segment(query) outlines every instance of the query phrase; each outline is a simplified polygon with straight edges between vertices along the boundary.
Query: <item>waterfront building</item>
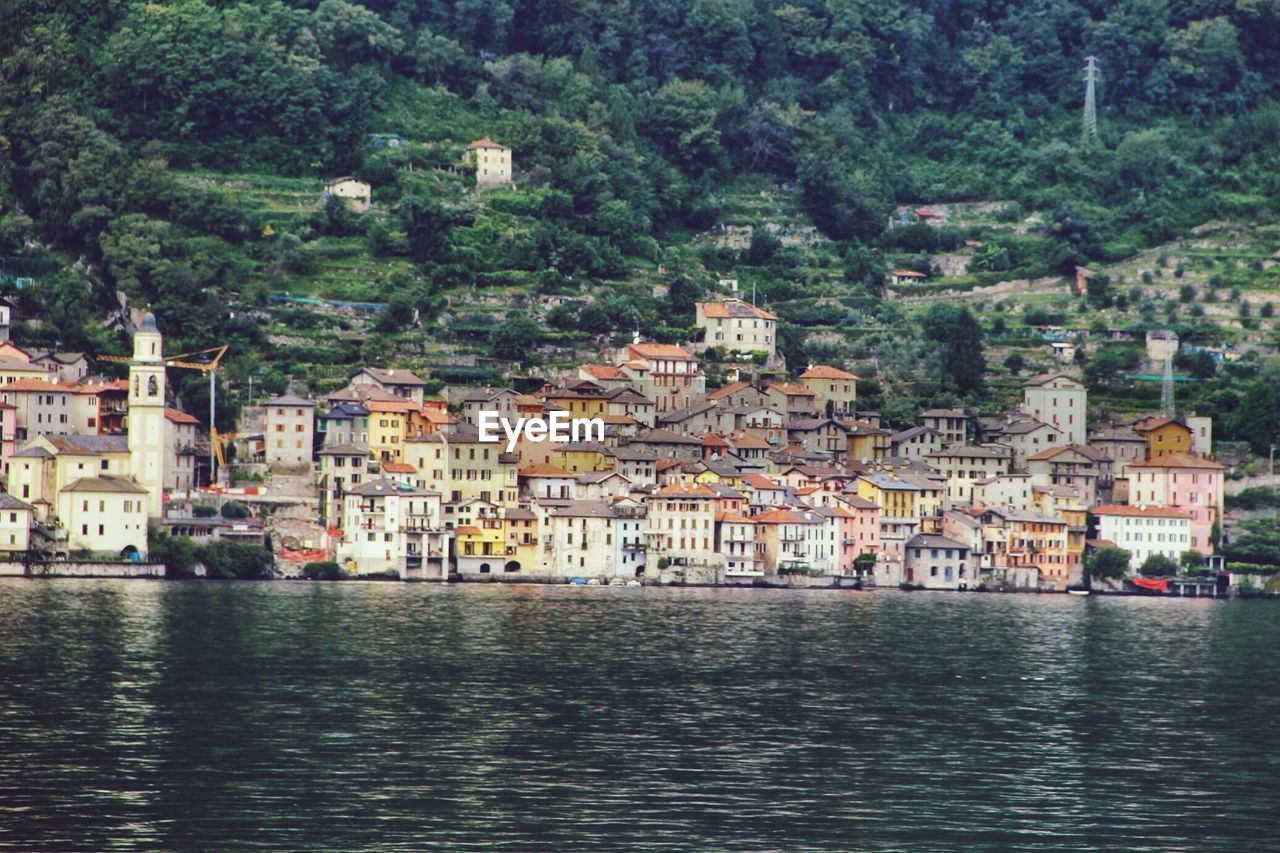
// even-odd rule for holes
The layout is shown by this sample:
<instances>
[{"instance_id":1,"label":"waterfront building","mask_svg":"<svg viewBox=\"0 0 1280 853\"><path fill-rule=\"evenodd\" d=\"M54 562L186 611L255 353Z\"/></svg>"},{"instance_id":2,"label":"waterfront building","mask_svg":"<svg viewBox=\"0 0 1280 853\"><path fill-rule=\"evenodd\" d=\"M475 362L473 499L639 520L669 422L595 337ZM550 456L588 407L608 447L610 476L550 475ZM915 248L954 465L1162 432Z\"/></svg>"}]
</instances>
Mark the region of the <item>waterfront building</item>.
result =
<instances>
[{"instance_id":1,"label":"waterfront building","mask_svg":"<svg viewBox=\"0 0 1280 853\"><path fill-rule=\"evenodd\" d=\"M1097 521L1097 538L1110 543L1130 554L1130 569L1136 572L1149 556L1160 555L1177 562L1185 551L1192 550L1191 514L1173 508L1154 506L1135 506L1110 504L1094 507L1092 513Z\"/></svg>"}]
</instances>

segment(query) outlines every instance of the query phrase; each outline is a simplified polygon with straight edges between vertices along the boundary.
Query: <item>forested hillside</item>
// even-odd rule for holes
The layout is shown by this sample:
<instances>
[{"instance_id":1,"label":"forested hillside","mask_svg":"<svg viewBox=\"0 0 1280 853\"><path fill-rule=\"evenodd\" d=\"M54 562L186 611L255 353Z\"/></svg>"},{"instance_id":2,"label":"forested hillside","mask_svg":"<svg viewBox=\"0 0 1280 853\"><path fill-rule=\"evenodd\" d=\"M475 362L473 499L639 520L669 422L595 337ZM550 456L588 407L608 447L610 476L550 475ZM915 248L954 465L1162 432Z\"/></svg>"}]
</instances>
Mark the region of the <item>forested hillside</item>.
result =
<instances>
[{"instance_id":1,"label":"forested hillside","mask_svg":"<svg viewBox=\"0 0 1280 853\"><path fill-rule=\"evenodd\" d=\"M875 369L869 397L898 384L916 398L981 398L982 379L958 375L941 350L899 333L915 309L885 295L885 269L908 262L962 291L1004 280L1037 281L1088 266L1131 264L1128 275L1104 274L1089 307L1112 325L1182 327L1187 340L1275 331L1248 310L1251 289L1280 289L1272 269L1276 214L1280 196L1280 3L1275 0L1035 0L992 3L882 0L633 0L629 2L202 2L11 2L0 17L0 246L26 345L119 353L125 341L103 324L123 296L154 308L174 350L232 343L227 378L237 393L265 367L259 387L280 390L290 378L321 389L361 362L401 361L443 379L494 377L505 361L550 363L632 331L680 341L693 323L692 303L724 277L738 278L787 319L781 343L793 366L815 355ZM486 135L514 149L516 187L477 193L460 159L465 144ZM990 312L974 306L990 343L1032 324L1010 309L1081 312L1068 291L1023 303L1015 290ZM1170 259L1132 260L1209 222L1241 223L1244 235ZM323 180L347 173L372 183L374 207L362 216L320 200ZM386 304L365 322L270 298L283 293ZM956 205L950 226L884 229L901 205ZM1082 66L1091 54L1100 66L1097 138L1084 133ZM1123 373L1125 353L1111 353L1090 380L1103 391ZM1204 386L1201 405L1230 413L1235 389ZM966 240L982 246L956 270L939 269L934 257L963 249ZM202 411L198 376L181 388L187 406ZM1199 302L1234 304L1225 328ZM540 296L589 296L548 311ZM371 134L396 134L405 147L378 146ZM35 268L35 283L15 292L11 280ZM960 321L932 309L935 332ZM1188 281L1158 287L1165 270Z\"/></svg>"}]
</instances>

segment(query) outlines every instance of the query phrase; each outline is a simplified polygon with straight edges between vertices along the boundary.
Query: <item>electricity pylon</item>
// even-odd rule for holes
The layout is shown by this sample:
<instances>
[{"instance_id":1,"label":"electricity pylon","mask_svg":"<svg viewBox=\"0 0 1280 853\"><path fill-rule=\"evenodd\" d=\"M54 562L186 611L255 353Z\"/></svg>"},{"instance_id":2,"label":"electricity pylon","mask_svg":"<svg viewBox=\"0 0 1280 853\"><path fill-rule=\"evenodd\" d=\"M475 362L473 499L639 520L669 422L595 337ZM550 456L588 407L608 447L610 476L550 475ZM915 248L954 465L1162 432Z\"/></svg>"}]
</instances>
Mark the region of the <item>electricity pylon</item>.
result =
<instances>
[{"instance_id":1,"label":"electricity pylon","mask_svg":"<svg viewBox=\"0 0 1280 853\"><path fill-rule=\"evenodd\" d=\"M1084 69L1085 91L1082 131L1083 141L1087 144L1097 142L1097 121L1095 84L1100 78L1100 72L1097 67L1097 58L1093 55L1086 57L1086 65Z\"/></svg>"}]
</instances>

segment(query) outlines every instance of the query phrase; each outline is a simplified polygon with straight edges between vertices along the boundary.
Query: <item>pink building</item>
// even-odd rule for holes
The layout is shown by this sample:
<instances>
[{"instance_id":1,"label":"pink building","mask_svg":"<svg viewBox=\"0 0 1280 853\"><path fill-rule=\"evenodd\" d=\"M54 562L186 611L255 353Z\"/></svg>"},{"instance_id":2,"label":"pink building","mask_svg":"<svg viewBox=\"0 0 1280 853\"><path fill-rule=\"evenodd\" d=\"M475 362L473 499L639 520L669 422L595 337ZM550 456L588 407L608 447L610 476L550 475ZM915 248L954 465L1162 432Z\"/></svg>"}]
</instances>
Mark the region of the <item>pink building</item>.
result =
<instances>
[{"instance_id":1,"label":"pink building","mask_svg":"<svg viewBox=\"0 0 1280 853\"><path fill-rule=\"evenodd\" d=\"M854 561L861 555L869 553L878 555L880 548L880 509L876 502L849 495L832 508L839 520L839 538L838 565L841 573L848 574L853 572Z\"/></svg>"},{"instance_id":2,"label":"pink building","mask_svg":"<svg viewBox=\"0 0 1280 853\"><path fill-rule=\"evenodd\" d=\"M1128 467L1129 491L1129 504L1133 506L1154 506L1173 508L1191 516L1190 547L1203 554L1212 554L1213 546L1210 540L1210 533L1215 520L1221 518L1224 495L1224 469L1218 462L1185 453L1177 452L1158 455L1144 462L1131 462Z\"/></svg>"},{"instance_id":3,"label":"pink building","mask_svg":"<svg viewBox=\"0 0 1280 853\"><path fill-rule=\"evenodd\" d=\"M12 456L16 449L17 410L13 405L6 403L0 403L0 457L3 461L3 467L7 471L8 459Z\"/></svg>"}]
</instances>

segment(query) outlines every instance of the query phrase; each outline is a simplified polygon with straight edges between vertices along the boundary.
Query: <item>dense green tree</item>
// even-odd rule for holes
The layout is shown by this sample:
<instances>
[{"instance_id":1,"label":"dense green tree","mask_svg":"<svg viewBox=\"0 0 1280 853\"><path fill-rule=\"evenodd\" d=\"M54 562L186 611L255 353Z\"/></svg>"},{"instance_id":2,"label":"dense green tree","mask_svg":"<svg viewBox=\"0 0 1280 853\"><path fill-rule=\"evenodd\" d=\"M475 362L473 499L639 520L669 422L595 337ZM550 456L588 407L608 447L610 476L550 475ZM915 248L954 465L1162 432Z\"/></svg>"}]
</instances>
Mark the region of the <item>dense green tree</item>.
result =
<instances>
[{"instance_id":1,"label":"dense green tree","mask_svg":"<svg viewBox=\"0 0 1280 853\"><path fill-rule=\"evenodd\" d=\"M1168 577L1178 574L1179 562L1162 554L1152 554L1146 558L1139 568L1139 574L1160 577Z\"/></svg>"},{"instance_id":2,"label":"dense green tree","mask_svg":"<svg viewBox=\"0 0 1280 853\"><path fill-rule=\"evenodd\" d=\"M1280 443L1280 392L1274 384L1265 379L1257 379L1248 384L1233 419L1233 432L1240 440L1247 441L1255 453L1266 454L1272 444Z\"/></svg>"},{"instance_id":3,"label":"dense green tree","mask_svg":"<svg viewBox=\"0 0 1280 853\"><path fill-rule=\"evenodd\" d=\"M921 324L926 337L937 345L944 368L956 390L962 395L978 390L981 386L986 365L981 328L969 308L949 303L935 303L926 311L921 320Z\"/></svg>"},{"instance_id":4,"label":"dense green tree","mask_svg":"<svg viewBox=\"0 0 1280 853\"><path fill-rule=\"evenodd\" d=\"M525 316L518 316L494 327L489 336L489 350L491 357L501 360L522 362L528 364L537 360L532 350L541 337L541 333L536 323Z\"/></svg>"},{"instance_id":5,"label":"dense green tree","mask_svg":"<svg viewBox=\"0 0 1280 853\"><path fill-rule=\"evenodd\" d=\"M1086 557L1086 569L1087 577L1099 580L1121 580L1129 574L1130 556L1128 551L1112 546L1102 546Z\"/></svg>"}]
</instances>

